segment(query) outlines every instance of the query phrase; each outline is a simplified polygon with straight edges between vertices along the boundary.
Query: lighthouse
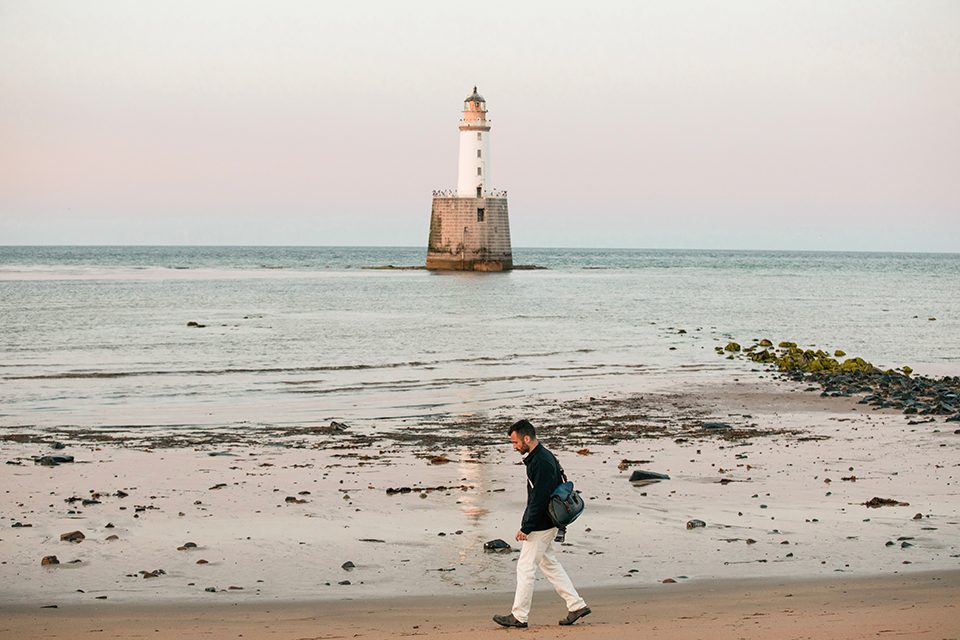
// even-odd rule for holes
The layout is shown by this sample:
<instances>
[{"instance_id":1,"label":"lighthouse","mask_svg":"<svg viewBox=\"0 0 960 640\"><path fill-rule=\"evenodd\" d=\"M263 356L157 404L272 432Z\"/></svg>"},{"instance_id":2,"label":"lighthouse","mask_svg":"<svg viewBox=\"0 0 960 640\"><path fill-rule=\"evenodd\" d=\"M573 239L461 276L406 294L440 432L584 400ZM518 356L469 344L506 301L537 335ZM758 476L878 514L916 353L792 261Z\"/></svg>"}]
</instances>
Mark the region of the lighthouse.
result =
<instances>
[{"instance_id":1,"label":"lighthouse","mask_svg":"<svg viewBox=\"0 0 960 640\"><path fill-rule=\"evenodd\" d=\"M509 270L513 267L506 192L492 189L490 178L490 122L487 118L487 104L474 86L473 92L465 98L459 126L459 154L457 187L455 191L434 191L426 265L430 270L503 271Z\"/></svg>"}]
</instances>

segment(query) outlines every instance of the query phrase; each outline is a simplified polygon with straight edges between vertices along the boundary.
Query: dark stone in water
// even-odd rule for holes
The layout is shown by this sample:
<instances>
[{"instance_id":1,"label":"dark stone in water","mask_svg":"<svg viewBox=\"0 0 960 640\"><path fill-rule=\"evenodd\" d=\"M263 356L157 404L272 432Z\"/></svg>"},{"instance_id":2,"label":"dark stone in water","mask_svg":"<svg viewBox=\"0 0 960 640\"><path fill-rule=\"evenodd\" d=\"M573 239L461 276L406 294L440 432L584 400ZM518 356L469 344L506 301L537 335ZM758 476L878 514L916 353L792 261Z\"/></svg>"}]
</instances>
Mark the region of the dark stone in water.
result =
<instances>
[{"instance_id":1,"label":"dark stone in water","mask_svg":"<svg viewBox=\"0 0 960 640\"><path fill-rule=\"evenodd\" d=\"M731 429L734 427L728 423L722 422L718 422L706 422L702 423L702 428L709 430L720 430Z\"/></svg>"},{"instance_id":2,"label":"dark stone in water","mask_svg":"<svg viewBox=\"0 0 960 640\"><path fill-rule=\"evenodd\" d=\"M706 523L703 521L698 519L694 519L686 522L686 528L689 529L701 528L706 527Z\"/></svg>"},{"instance_id":3,"label":"dark stone in water","mask_svg":"<svg viewBox=\"0 0 960 640\"><path fill-rule=\"evenodd\" d=\"M668 480L671 478L666 474L641 470L634 470L629 479L630 482L652 481Z\"/></svg>"},{"instance_id":4,"label":"dark stone in water","mask_svg":"<svg viewBox=\"0 0 960 640\"><path fill-rule=\"evenodd\" d=\"M511 552L512 548L508 543L501 539L495 539L484 543L483 547L485 552L506 553Z\"/></svg>"},{"instance_id":5,"label":"dark stone in water","mask_svg":"<svg viewBox=\"0 0 960 640\"><path fill-rule=\"evenodd\" d=\"M347 561L341 565L341 568L346 571L351 571L356 568L356 564L351 561Z\"/></svg>"}]
</instances>

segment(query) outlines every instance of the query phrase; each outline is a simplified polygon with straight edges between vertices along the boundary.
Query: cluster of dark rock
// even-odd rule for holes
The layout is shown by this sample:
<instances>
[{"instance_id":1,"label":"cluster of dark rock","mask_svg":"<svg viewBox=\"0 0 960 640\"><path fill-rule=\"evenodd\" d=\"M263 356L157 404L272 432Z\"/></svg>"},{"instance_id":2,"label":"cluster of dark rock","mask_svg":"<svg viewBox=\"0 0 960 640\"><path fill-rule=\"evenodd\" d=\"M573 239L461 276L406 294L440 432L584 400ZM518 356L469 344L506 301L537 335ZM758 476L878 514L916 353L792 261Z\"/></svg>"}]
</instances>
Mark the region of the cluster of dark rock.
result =
<instances>
[{"instance_id":1,"label":"cluster of dark rock","mask_svg":"<svg viewBox=\"0 0 960 640\"><path fill-rule=\"evenodd\" d=\"M406 486L400 487L390 487L385 490L387 495L415 493L423 494L431 492L443 492L456 490L465 491L475 488L470 485L447 486L441 485L442 486L428 487L415 486L413 487Z\"/></svg>"},{"instance_id":2,"label":"cluster of dark rock","mask_svg":"<svg viewBox=\"0 0 960 640\"><path fill-rule=\"evenodd\" d=\"M724 347L716 347L718 353L744 356L753 361L775 367L786 379L820 385L824 397L845 397L864 394L860 402L880 409L893 408L906 414L935 415L948 415L947 421L960 422L960 376L947 376L939 379L912 375L913 369L907 365L896 369L882 369L859 357L840 359L847 355L841 350L837 350L831 355L819 349L802 349L792 342L780 342L776 349L770 340L765 339L743 349L737 342L730 342Z\"/></svg>"},{"instance_id":3,"label":"cluster of dark rock","mask_svg":"<svg viewBox=\"0 0 960 640\"><path fill-rule=\"evenodd\" d=\"M881 408L896 408L906 414L941 415L950 415L947 421L960 422L960 377L945 377L938 380L920 376L910 377L903 374L883 372L872 375L869 380L859 382L861 387L870 386L870 392L860 402Z\"/></svg>"}]
</instances>

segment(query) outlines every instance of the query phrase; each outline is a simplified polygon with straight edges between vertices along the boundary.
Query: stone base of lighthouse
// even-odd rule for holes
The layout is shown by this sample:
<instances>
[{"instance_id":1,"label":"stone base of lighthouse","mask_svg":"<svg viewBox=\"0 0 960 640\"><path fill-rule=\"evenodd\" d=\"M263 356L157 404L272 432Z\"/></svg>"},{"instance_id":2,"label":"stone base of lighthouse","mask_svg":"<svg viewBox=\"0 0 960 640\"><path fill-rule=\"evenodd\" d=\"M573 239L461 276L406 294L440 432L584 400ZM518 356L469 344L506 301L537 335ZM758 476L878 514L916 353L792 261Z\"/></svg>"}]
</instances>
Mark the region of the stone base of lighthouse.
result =
<instances>
[{"instance_id":1,"label":"stone base of lighthouse","mask_svg":"<svg viewBox=\"0 0 960 640\"><path fill-rule=\"evenodd\" d=\"M433 197L432 210L426 267L433 270L490 271L507 271L513 268L507 201L505 197L476 198L446 197Z\"/></svg>"}]
</instances>

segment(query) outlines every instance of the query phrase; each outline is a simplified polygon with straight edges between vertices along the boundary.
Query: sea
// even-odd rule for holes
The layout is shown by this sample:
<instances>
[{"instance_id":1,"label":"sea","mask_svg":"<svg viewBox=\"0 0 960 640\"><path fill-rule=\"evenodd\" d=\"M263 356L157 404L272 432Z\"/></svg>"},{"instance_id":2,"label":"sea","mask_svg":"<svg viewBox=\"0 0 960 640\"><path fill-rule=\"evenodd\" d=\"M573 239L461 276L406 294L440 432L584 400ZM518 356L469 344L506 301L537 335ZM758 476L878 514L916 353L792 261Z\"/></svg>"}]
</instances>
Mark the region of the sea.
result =
<instances>
[{"instance_id":1,"label":"sea","mask_svg":"<svg viewBox=\"0 0 960 640\"><path fill-rule=\"evenodd\" d=\"M0 427L6 430L79 428L120 430L246 428L327 424L331 420L395 426L405 421L457 416L498 416L543 402L686 388L750 371L756 365L715 351L732 340L746 346L762 338L843 351L889 369L908 365L924 376L960 375L960 254L514 248L514 263L535 268L496 274L444 273L398 268L424 265L423 247L0 246Z\"/></svg>"}]
</instances>

